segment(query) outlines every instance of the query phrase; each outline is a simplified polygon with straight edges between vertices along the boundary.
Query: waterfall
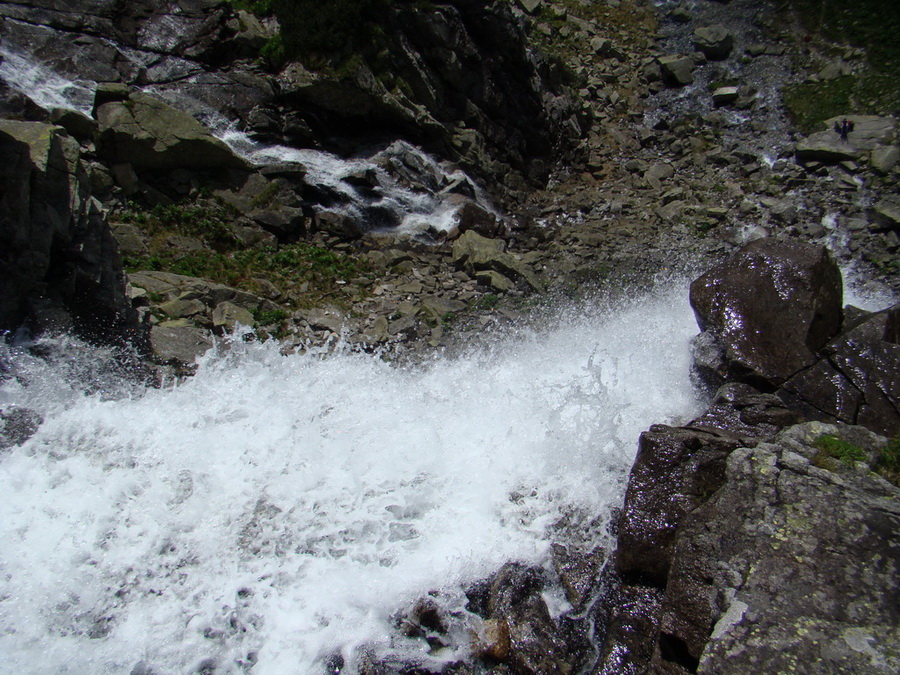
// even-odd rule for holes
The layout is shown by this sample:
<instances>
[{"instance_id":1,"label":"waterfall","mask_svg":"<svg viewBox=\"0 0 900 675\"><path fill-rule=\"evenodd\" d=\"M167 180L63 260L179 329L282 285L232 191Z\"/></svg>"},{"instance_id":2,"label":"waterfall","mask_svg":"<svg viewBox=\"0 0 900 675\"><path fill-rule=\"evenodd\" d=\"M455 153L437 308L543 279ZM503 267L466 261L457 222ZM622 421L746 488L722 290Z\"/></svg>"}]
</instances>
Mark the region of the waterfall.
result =
<instances>
[{"instance_id":1,"label":"waterfall","mask_svg":"<svg viewBox=\"0 0 900 675\"><path fill-rule=\"evenodd\" d=\"M48 110L55 107L74 109L89 115L92 108L96 83L70 80L59 75L38 63L29 56L0 43L0 79L13 89L27 96L36 104Z\"/></svg>"},{"instance_id":2,"label":"waterfall","mask_svg":"<svg viewBox=\"0 0 900 675\"><path fill-rule=\"evenodd\" d=\"M396 141L368 157L343 158L324 151L258 143L236 127L234 122L201 101L172 90L149 85L143 89L163 99L169 104L197 118L236 153L258 167L279 163L298 165L305 170L304 182L312 187L318 201L310 206L317 213L332 212L362 223L361 230L406 235L444 235L454 230L458 223L460 210L465 203L473 202L493 218L502 219L502 215L492 204L482 189L460 169L430 156L406 141ZM0 46L0 79L45 109L57 107L75 109L90 116L97 83L89 81L70 81L25 54Z\"/></svg>"},{"instance_id":3,"label":"waterfall","mask_svg":"<svg viewBox=\"0 0 900 675\"><path fill-rule=\"evenodd\" d=\"M425 663L466 657L474 618L465 611L464 588L510 560L547 565L550 541L608 547L613 543L605 525L621 500L639 432L653 422L684 420L699 410L689 379L688 339L696 330L682 281L630 301L557 317L552 328L491 336L492 343L455 358L439 358L420 366L396 367L370 356L347 352L283 356L277 343L248 343L238 339L205 355L195 377L169 389L128 389L97 365L103 355L71 359L78 345L66 337L40 345L44 359L24 347L4 346L0 408L30 407L45 419L33 438L0 453L0 643L4 672L190 672L206 663L231 674L254 662L253 673L319 673L327 656L342 651L350 668L358 648ZM395 634L390 616L430 592L453 622L454 643L441 654L427 656L421 642ZM561 533L554 525L564 517L575 526Z\"/></svg>"}]
</instances>

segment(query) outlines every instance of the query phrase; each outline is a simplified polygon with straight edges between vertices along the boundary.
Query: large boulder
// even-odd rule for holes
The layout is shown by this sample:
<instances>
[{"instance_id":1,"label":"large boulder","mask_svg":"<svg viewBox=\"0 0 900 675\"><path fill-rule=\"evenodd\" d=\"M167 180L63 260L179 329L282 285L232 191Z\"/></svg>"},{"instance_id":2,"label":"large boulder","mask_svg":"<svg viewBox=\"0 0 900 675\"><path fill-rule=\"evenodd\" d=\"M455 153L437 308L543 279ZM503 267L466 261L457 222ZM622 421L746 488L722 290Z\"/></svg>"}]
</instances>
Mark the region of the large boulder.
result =
<instances>
[{"instance_id":1,"label":"large boulder","mask_svg":"<svg viewBox=\"0 0 900 675\"><path fill-rule=\"evenodd\" d=\"M97 106L96 115L99 125L98 150L103 157L114 163L129 163L137 169L211 169L246 168L246 162L232 152L226 144L213 136L203 125L188 114L174 108L152 95L134 92L124 100L107 101Z\"/></svg>"},{"instance_id":2,"label":"large boulder","mask_svg":"<svg viewBox=\"0 0 900 675\"><path fill-rule=\"evenodd\" d=\"M703 333L697 343L698 368L706 379L718 384L724 381L741 381L771 390L817 361L817 354L840 329L842 317L842 281L839 269L826 248L798 241L784 241L767 238L751 242L726 262L713 268L690 285L690 300L699 325Z\"/></svg>"},{"instance_id":3,"label":"large boulder","mask_svg":"<svg viewBox=\"0 0 900 675\"><path fill-rule=\"evenodd\" d=\"M812 423L787 429L772 442L734 451L727 460L723 486L710 500L686 517L680 526L661 611L657 647L653 660L654 672L685 672L669 670L678 665L699 673L825 672L836 673L896 673L900 667L900 608L897 602L896 571L900 565L900 489L869 471L886 440L856 427L833 427ZM819 439L827 433L860 450L859 467L823 456Z\"/></svg>"},{"instance_id":4,"label":"large boulder","mask_svg":"<svg viewBox=\"0 0 900 675\"><path fill-rule=\"evenodd\" d=\"M0 171L0 266L5 271L0 277L0 330L15 329L25 321L35 330L77 328L83 335L105 339L131 339L137 337L137 320L125 295L125 285L119 255L102 210L90 193L88 174L83 164L78 143L61 128L44 123L1 120L0 125L0 152L4 159Z\"/></svg>"},{"instance_id":5,"label":"large boulder","mask_svg":"<svg viewBox=\"0 0 900 675\"><path fill-rule=\"evenodd\" d=\"M886 310L864 315L844 328L842 332L823 348L823 358L811 367L799 373L784 383L779 395L812 418L863 425L878 433L892 436L900 433L900 303Z\"/></svg>"}]
</instances>

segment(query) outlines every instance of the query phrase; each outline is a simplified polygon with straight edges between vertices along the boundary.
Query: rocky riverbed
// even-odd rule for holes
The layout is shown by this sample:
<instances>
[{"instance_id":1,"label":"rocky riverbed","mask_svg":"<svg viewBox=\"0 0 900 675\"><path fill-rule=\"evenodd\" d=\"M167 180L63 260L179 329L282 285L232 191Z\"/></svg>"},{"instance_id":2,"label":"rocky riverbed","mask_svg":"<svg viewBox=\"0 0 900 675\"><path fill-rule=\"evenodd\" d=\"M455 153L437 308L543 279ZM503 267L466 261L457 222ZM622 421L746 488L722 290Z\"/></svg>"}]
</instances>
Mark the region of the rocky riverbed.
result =
<instances>
[{"instance_id":1,"label":"rocky riverbed","mask_svg":"<svg viewBox=\"0 0 900 675\"><path fill-rule=\"evenodd\" d=\"M214 0L137 4L96 1L75 13L64 2L0 2L2 57L3 212L0 329L80 332L92 339L131 345L157 380L190 375L197 357L238 324L252 328L245 339L279 339L285 352L338 344L399 360L446 352L481 339L490 327L543 321L556 310L604 294L628 294L661 277L703 273L727 259L742 272L696 282L694 304L703 333L696 346L698 371L715 394L709 412L682 428L654 427L643 435L613 553L557 544L546 569L509 564L470 593L470 610L481 622L472 662L448 666L445 673L719 672L776 671L819 661L834 672L897 672L897 609L882 599L895 596L897 488L888 439L898 433L897 311L873 315L841 307L840 266L869 291L884 294L900 291L896 117L845 111L806 135L796 130L781 99L784 86L828 80L865 67L865 52L808 36L788 9L770 2L645 3L639 0L396 3L382 61L359 59L322 66L265 62L259 51L277 32L277 23ZM398 619L398 629L437 652L449 641L450 621L425 599ZM775 239L815 260L777 264L759 279L747 281L755 248ZM787 284L806 291L804 311L785 310L780 286L767 296L766 279L799 267L817 271ZM748 344L727 329L730 311L758 324L768 348ZM22 442L41 421L19 413L5 418L5 446ZM551 617L543 594L561 586L573 611ZM361 672L419 672L414 665L370 661ZM762 308L728 300L732 288L770 299ZM806 316L792 331L763 318ZM772 365L771 342L794 359ZM833 127L843 117L854 125L845 139ZM760 255L767 260L794 260L781 249ZM833 438L841 451L825 450L821 438Z\"/></svg>"}]
</instances>

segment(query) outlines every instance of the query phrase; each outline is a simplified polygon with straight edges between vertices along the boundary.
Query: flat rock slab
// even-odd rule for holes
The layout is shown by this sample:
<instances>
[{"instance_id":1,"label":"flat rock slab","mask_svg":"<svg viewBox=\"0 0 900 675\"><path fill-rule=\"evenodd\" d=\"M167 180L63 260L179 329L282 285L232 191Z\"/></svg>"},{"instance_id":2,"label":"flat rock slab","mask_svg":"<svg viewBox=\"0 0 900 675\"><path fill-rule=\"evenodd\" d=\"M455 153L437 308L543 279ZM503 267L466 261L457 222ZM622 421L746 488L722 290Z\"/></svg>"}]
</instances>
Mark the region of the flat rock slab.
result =
<instances>
[{"instance_id":1,"label":"flat rock slab","mask_svg":"<svg viewBox=\"0 0 900 675\"><path fill-rule=\"evenodd\" d=\"M151 329L151 345L155 358L164 363L182 366L191 364L213 346L207 331L192 325L175 322L168 323L155 326Z\"/></svg>"},{"instance_id":2,"label":"flat rock slab","mask_svg":"<svg viewBox=\"0 0 900 675\"><path fill-rule=\"evenodd\" d=\"M834 131L835 122L839 123L846 117L836 117L825 121L825 130L817 132L796 144L795 151L798 162L817 161L827 163L838 163L844 161L855 161L879 146L888 145L894 141L896 130L896 123L892 118L873 116L849 116L845 118L854 124L854 129L849 133L846 141L842 140L839 134Z\"/></svg>"}]
</instances>

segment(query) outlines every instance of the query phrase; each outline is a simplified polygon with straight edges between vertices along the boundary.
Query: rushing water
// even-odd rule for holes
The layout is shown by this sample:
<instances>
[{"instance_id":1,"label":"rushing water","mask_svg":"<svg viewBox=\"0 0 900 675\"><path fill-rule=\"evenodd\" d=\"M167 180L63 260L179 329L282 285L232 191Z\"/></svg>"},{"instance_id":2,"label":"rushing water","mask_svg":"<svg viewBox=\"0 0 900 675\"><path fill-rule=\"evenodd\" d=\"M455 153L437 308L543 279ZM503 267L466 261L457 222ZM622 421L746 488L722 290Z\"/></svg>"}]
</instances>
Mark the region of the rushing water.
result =
<instances>
[{"instance_id":1,"label":"rushing water","mask_svg":"<svg viewBox=\"0 0 900 675\"><path fill-rule=\"evenodd\" d=\"M240 672L254 662L253 673L318 673L326 657L341 650L350 665L357 647L425 660L423 643L393 634L390 616L432 590L455 623L453 648L433 659L465 657L474 619L465 612L464 587L510 560L545 564L555 524L564 515L584 528L558 536L582 539L585 546L609 544L605 527L588 524L620 503L639 432L649 424L695 413L698 405L689 383L688 339L696 330L681 282L617 307L597 306L587 315L560 318L556 328L510 336L458 358L442 358L423 366L399 368L370 356L347 353L282 356L277 345L240 342L204 356L196 376L173 388L129 391L112 386L94 356L83 360L90 371L80 374L71 339L45 345L44 351L61 354L49 364L20 348L5 348L8 377L0 390L0 407L24 406L41 411L46 420L31 439L0 454L0 671L11 673L126 673L140 663L136 672L179 673L215 664L219 672Z\"/></svg>"},{"instance_id":2,"label":"rushing water","mask_svg":"<svg viewBox=\"0 0 900 675\"><path fill-rule=\"evenodd\" d=\"M162 90L152 85L144 89L175 107L196 117L235 152L257 166L284 163L299 165L305 169L304 182L322 194L323 204L310 205L314 212L327 211L343 215L366 225L369 230L414 235L441 235L452 231L457 225L464 195L498 218L502 216L492 205L483 190L459 168L437 160L408 142L397 141L370 157L345 158L323 151L257 143L247 134L236 128L235 123L200 101L174 90ZM97 83L90 81L72 81L56 73L27 54L0 45L0 80L46 109L69 108L90 115Z\"/></svg>"}]
</instances>

